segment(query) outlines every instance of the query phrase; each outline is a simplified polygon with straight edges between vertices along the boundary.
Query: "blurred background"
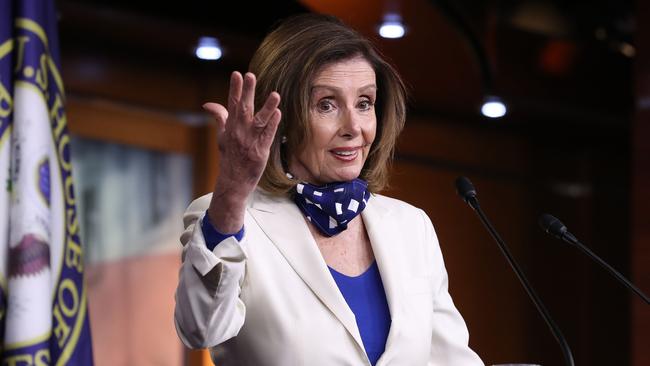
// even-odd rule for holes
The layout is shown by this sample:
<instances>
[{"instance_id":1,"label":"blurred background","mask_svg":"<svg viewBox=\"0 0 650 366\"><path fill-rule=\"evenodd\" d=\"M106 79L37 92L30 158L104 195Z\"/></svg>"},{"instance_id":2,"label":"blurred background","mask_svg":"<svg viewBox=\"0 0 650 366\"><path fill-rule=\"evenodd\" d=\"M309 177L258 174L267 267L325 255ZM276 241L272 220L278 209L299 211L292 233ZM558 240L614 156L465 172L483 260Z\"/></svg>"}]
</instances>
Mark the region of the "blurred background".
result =
<instances>
[{"instance_id":1,"label":"blurred background","mask_svg":"<svg viewBox=\"0 0 650 366\"><path fill-rule=\"evenodd\" d=\"M648 293L650 289L650 221L647 208L650 200L650 99L650 6L646 2L627 0L456 0L436 1L418 0L186 1L181 2L97 0L58 0L61 54L74 168L81 215L94 352L97 365L209 365L207 353L186 351L176 337L173 322L174 293L180 261L181 214L192 199L212 190L219 165L213 123L200 107L205 101L226 101L228 75L234 70L244 71L258 44L276 21L296 13L315 12L334 14L371 39L401 73L410 88L408 123L399 141L390 189L386 193L425 209L437 229L450 278L450 291L470 330L470 343L487 364L519 362L559 365L563 362L558 346L503 257L470 208L457 197L452 181L461 174L471 178L482 204L565 335L579 365L650 365L650 314L646 306L583 254L543 233L536 223L541 212L556 215L580 240ZM378 32L384 22L403 26L403 36L386 39ZM503 102L494 109L481 110L486 100ZM399 28L393 28L385 37L400 36Z\"/></svg>"}]
</instances>

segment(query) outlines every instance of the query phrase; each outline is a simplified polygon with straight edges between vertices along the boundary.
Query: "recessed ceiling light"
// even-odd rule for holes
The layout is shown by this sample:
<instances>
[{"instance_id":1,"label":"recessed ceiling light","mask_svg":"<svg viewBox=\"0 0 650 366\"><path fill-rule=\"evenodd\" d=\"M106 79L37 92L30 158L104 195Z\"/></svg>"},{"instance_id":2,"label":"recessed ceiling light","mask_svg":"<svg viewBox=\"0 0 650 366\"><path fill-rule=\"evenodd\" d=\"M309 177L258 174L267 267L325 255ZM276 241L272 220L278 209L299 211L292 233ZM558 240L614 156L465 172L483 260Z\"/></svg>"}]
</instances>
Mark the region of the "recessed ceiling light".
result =
<instances>
[{"instance_id":1,"label":"recessed ceiling light","mask_svg":"<svg viewBox=\"0 0 650 366\"><path fill-rule=\"evenodd\" d=\"M201 37L195 50L195 56L200 59L205 60L219 60L222 56L222 51L219 43L217 39L213 37Z\"/></svg>"},{"instance_id":2,"label":"recessed ceiling light","mask_svg":"<svg viewBox=\"0 0 650 366\"><path fill-rule=\"evenodd\" d=\"M378 31L381 37L391 39L395 39L403 37L405 33L405 28L403 24L399 15L395 14L387 14L384 18L384 20L381 24Z\"/></svg>"},{"instance_id":3,"label":"recessed ceiling light","mask_svg":"<svg viewBox=\"0 0 650 366\"><path fill-rule=\"evenodd\" d=\"M501 99L495 96L490 96L485 98L485 100L481 108L481 113L485 116L489 118L499 118L504 116L507 112L507 108Z\"/></svg>"}]
</instances>

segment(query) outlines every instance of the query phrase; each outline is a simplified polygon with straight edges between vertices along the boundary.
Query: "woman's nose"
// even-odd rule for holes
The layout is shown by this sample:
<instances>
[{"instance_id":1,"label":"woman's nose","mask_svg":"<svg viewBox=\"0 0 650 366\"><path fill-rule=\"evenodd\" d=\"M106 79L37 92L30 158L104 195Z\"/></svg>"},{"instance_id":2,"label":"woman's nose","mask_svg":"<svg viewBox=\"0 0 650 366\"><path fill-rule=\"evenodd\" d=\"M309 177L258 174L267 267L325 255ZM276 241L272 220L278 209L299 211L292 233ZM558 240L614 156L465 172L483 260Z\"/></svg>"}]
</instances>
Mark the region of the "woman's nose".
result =
<instances>
[{"instance_id":1,"label":"woman's nose","mask_svg":"<svg viewBox=\"0 0 650 366\"><path fill-rule=\"evenodd\" d=\"M345 112L342 117L343 118L341 132L343 136L355 137L361 133L361 124L360 117L353 108L347 108Z\"/></svg>"}]
</instances>

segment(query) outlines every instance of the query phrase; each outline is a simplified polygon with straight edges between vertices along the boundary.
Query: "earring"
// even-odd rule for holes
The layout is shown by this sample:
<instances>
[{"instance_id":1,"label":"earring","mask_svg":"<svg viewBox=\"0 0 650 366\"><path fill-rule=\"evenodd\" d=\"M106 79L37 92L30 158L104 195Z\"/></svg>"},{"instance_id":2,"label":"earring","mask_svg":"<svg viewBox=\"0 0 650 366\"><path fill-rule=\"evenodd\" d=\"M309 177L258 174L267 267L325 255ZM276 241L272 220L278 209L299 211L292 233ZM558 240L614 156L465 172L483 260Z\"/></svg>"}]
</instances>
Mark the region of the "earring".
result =
<instances>
[{"instance_id":1,"label":"earring","mask_svg":"<svg viewBox=\"0 0 650 366\"><path fill-rule=\"evenodd\" d=\"M287 138L286 136L282 136L281 138L281 142L282 144L286 143L288 139Z\"/></svg>"}]
</instances>

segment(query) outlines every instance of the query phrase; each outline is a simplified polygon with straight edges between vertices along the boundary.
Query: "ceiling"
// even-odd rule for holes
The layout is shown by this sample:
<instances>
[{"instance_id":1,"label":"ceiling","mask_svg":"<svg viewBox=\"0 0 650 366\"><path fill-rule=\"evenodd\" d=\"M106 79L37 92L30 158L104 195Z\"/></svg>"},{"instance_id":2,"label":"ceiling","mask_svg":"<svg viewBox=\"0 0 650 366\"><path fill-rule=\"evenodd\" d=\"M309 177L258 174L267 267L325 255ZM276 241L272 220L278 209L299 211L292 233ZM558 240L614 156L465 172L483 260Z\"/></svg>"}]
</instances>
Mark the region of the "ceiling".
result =
<instances>
[{"instance_id":1,"label":"ceiling","mask_svg":"<svg viewBox=\"0 0 650 366\"><path fill-rule=\"evenodd\" d=\"M633 70L634 8L631 0L568 1L564 0L438 1L421 0L383 1L361 0L352 1L336 0L271 1L254 3L240 1L216 2L186 0L181 4L156 1L92 0L60 0L62 38L71 40L92 34L103 40L104 44L165 54L192 62L191 46L200 34L213 34L220 38L227 52L220 62L223 69L243 68L266 32L280 19L299 12L314 11L334 14L376 41L379 47L403 75L410 89L412 112L474 123L483 123L477 109L487 92L499 95L509 104L511 113L501 123L513 126L549 122L580 126L585 123L612 128L626 128L633 106ZM406 37L396 40L379 39L376 30L386 12L399 12L407 28Z\"/></svg>"}]
</instances>

